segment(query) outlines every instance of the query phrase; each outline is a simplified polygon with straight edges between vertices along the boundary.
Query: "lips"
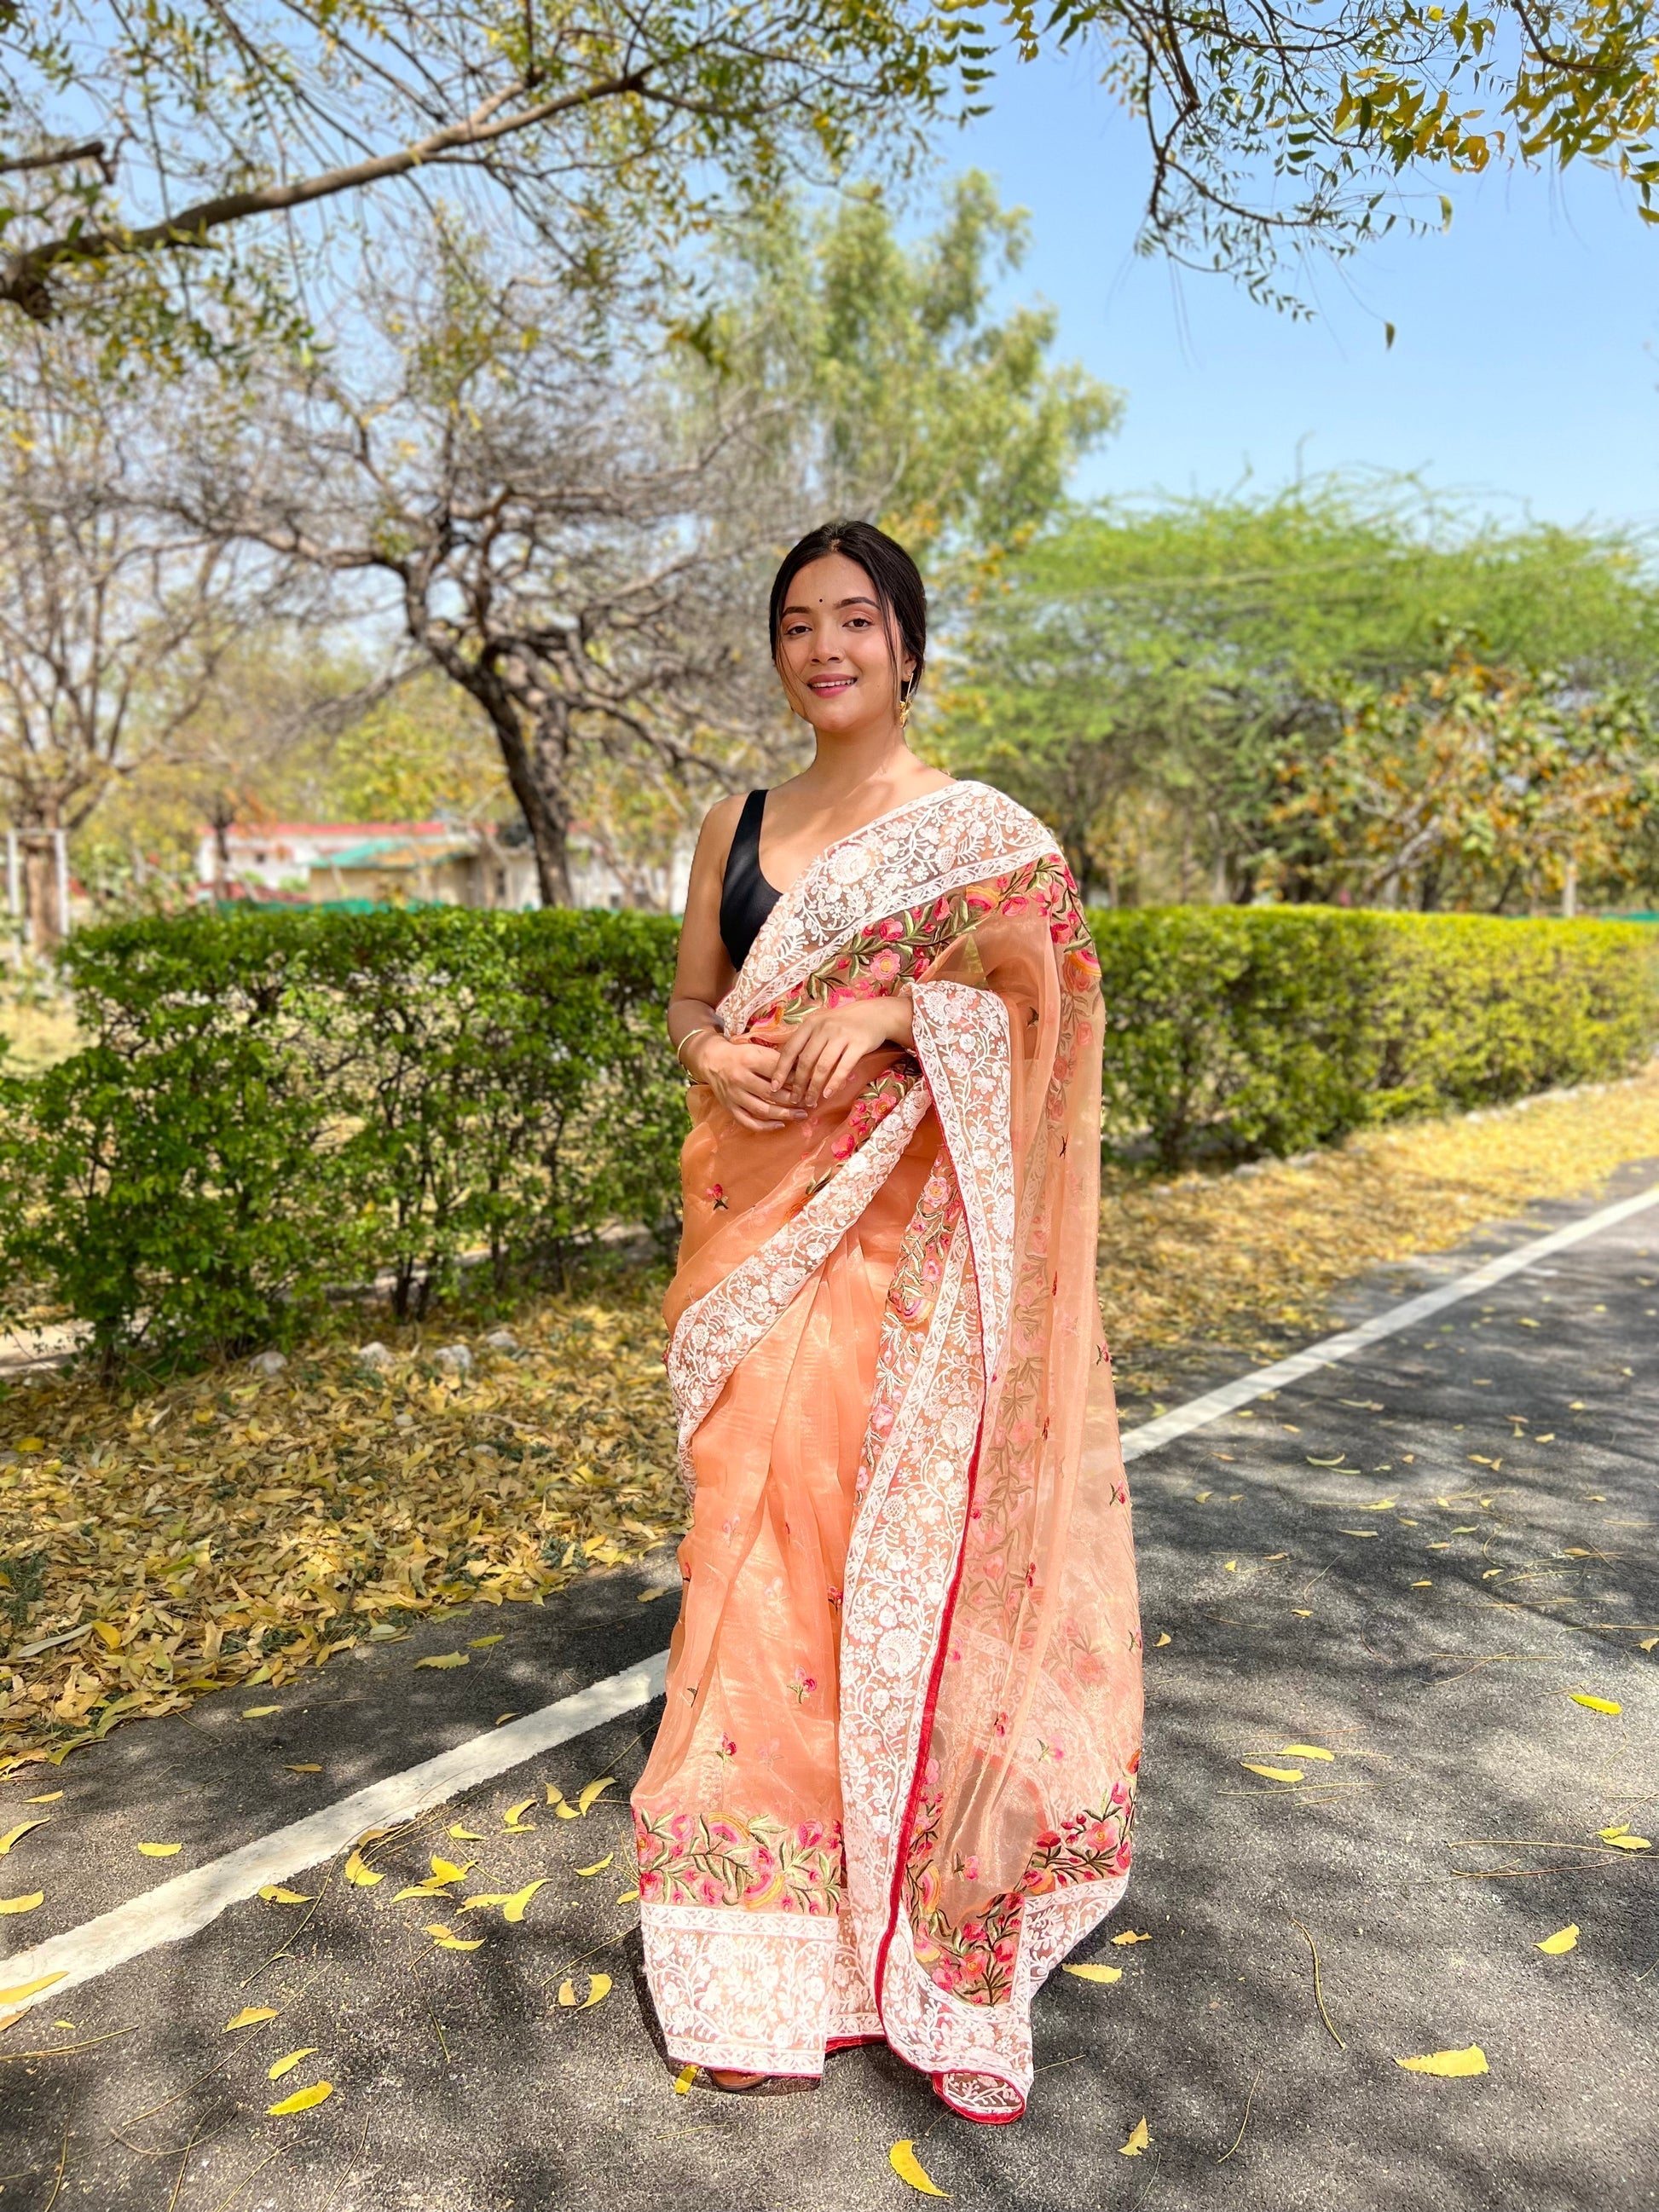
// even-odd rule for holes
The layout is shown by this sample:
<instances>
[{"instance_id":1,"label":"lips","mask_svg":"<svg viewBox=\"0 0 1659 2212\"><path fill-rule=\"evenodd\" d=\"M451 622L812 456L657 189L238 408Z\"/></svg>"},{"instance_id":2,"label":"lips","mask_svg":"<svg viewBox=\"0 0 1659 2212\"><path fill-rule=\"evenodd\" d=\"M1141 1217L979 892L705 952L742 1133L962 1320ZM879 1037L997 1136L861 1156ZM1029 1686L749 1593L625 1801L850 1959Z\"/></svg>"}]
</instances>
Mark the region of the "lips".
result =
<instances>
[{"instance_id":1,"label":"lips","mask_svg":"<svg viewBox=\"0 0 1659 2212\"><path fill-rule=\"evenodd\" d=\"M849 678L811 680L806 688L820 697L837 696L852 688L856 679Z\"/></svg>"}]
</instances>

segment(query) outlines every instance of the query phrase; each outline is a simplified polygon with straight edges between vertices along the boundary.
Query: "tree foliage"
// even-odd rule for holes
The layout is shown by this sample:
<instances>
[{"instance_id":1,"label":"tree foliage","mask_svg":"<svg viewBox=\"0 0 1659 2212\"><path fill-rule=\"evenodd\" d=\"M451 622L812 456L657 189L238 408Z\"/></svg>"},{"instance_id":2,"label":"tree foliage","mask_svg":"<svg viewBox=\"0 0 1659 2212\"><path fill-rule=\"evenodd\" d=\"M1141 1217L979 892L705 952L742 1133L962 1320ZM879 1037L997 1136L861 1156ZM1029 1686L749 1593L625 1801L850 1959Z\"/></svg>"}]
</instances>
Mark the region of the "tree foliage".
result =
<instances>
[{"instance_id":1,"label":"tree foliage","mask_svg":"<svg viewBox=\"0 0 1659 2212\"><path fill-rule=\"evenodd\" d=\"M935 741L952 763L999 781L1054 825L1079 873L1117 901L1162 896L1332 896L1358 880L1332 850L1331 827L1344 810L1287 805L1286 773L1302 780L1393 692L1443 679L1462 637L1505 678L1553 700L1565 727L1589 701L1605 701L1614 722L1659 686L1659 599L1638 544L1623 538L1468 520L1438 508L1412 486L1316 482L1270 498L1182 501L1147 510L1114 505L1069 515L977 596L952 663Z\"/></svg>"},{"instance_id":2,"label":"tree foliage","mask_svg":"<svg viewBox=\"0 0 1659 2212\"><path fill-rule=\"evenodd\" d=\"M582 825L639 896L660 895L664 852L708 794L781 757L789 741L764 629L765 586L781 548L832 505L899 502L945 557L1030 532L1053 510L1075 453L1111 419L1112 397L1078 372L1049 364L1052 319L1033 310L990 311L988 289L1018 231L980 179L968 179L934 235L903 247L884 206L859 197L822 222L771 221L730 277L736 304L657 348L658 331L618 310L601 354L553 287L496 270L484 246L440 226L432 263L370 295L378 344L288 375L238 435L183 458L176 502L192 526L229 543L256 544L288 568L352 586L394 614L410 647L482 711L532 840L545 902L568 902L570 837Z\"/></svg>"},{"instance_id":3,"label":"tree foliage","mask_svg":"<svg viewBox=\"0 0 1659 2212\"><path fill-rule=\"evenodd\" d=\"M0 107L9 148L0 164L0 301L37 317L67 305L140 349L164 352L298 333L306 264L328 234L318 216L451 182L493 228L508 220L580 283L644 246L663 262L684 236L735 204L763 204L802 168L817 176L908 150L949 106L988 98L1000 34L972 0L603 0L576 11L566 0L60 0L0 15ZM1646 0L1498 0L1485 8L1403 0L1062 0L1051 10L1014 0L1005 14L1017 52L1079 52L1146 129L1150 164L1142 244L1240 275L1261 297L1284 301L1285 266L1310 247L1343 252L1395 220L1397 179L1432 186L1501 161L1595 161L1631 178L1651 215L1659 28Z\"/></svg>"},{"instance_id":4,"label":"tree foliage","mask_svg":"<svg viewBox=\"0 0 1659 2212\"><path fill-rule=\"evenodd\" d=\"M50 12L14 8L0 18L0 108L15 149L0 165L0 301L39 318L68 305L139 346L176 353L294 325L307 261L326 236L307 211L361 209L392 184L465 193L492 231L514 224L542 260L587 285L641 249L658 260L726 205L770 199L799 166L834 169L884 143L908 144L972 62L953 16L887 0L601 0L577 9L566 0L466 0L436 9L416 0L64 0Z\"/></svg>"}]
</instances>

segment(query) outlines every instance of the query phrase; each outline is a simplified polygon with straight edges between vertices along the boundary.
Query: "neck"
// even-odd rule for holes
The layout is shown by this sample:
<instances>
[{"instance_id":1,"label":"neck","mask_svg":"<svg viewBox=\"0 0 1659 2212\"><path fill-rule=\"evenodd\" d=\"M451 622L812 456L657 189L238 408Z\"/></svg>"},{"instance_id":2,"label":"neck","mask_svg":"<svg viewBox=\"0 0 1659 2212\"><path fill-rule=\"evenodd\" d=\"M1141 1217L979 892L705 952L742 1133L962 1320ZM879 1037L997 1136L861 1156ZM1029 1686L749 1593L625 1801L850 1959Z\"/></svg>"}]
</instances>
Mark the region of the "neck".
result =
<instances>
[{"instance_id":1,"label":"neck","mask_svg":"<svg viewBox=\"0 0 1659 2212\"><path fill-rule=\"evenodd\" d=\"M901 764L912 759L902 725L895 719L867 732L848 732L828 740L818 735L813 762L804 775L832 802L848 797L863 787L891 776Z\"/></svg>"}]
</instances>

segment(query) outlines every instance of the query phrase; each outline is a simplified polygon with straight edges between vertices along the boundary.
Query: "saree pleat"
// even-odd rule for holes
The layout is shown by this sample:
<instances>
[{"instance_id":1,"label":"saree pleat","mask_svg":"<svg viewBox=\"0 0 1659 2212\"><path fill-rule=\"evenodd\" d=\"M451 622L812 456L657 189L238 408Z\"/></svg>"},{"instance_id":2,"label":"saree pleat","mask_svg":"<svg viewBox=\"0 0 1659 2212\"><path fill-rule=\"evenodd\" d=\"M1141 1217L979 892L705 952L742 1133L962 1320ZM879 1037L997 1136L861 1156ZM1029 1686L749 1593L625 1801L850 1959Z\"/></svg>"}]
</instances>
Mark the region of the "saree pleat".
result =
<instances>
[{"instance_id":1,"label":"saree pleat","mask_svg":"<svg viewBox=\"0 0 1659 2212\"><path fill-rule=\"evenodd\" d=\"M775 908L720 1015L729 1034L780 1035L811 1005L909 986L915 1049L872 1056L838 1104L784 1132L749 1133L697 1091L684 1159L686 1232L666 1310L684 1471L695 1498L664 1720L635 1800L647 1973L672 2057L713 2067L815 2075L833 2043L879 2033L913 2065L1000 2082L1017 2108L1030 2081L1030 2001L1051 1966L1117 1902L1127 1878L1139 1724L1139 1645L1128 1507L1094 1286L1102 1021L1097 969L1065 866L1041 823L983 786L957 785L901 810L826 853Z\"/></svg>"}]
</instances>

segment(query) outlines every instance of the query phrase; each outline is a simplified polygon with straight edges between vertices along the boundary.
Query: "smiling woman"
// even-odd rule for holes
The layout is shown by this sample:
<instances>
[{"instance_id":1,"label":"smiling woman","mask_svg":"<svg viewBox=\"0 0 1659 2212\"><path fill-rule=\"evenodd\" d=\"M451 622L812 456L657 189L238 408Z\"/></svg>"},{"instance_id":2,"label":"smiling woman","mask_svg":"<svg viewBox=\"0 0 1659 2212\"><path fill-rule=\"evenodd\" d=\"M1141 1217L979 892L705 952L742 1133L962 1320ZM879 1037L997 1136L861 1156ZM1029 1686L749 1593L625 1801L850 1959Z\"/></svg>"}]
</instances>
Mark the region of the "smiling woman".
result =
<instances>
[{"instance_id":1,"label":"smiling woman","mask_svg":"<svg viewBox=\"0 0 1659 2212\"><path fill-rule=\"evenodd\" d=\"M665 1305L684 1473L695 1500L662 1727L634 1800L647 1973L671 2054L730 2090L819 2075L828 2048L884 2039L964 2117L996 2124L1020 2117L1032 2076L1030 2002L1053 1966L1114 1906L1127 1884L1139 1749L1140 1650L1128 1507L1094 1282L1103 1022L1098 968L1072 879L1048 830L1001 793L933 771L905 744L904 720L926 659L926 595L909 556L867 523L816 531L787 557L771 594L772 649L787 700L816 735L813 763L792 782L711 813L693 867L669 1030L693 1080L681 1261Z\"/></svg>"}]
</instances>

